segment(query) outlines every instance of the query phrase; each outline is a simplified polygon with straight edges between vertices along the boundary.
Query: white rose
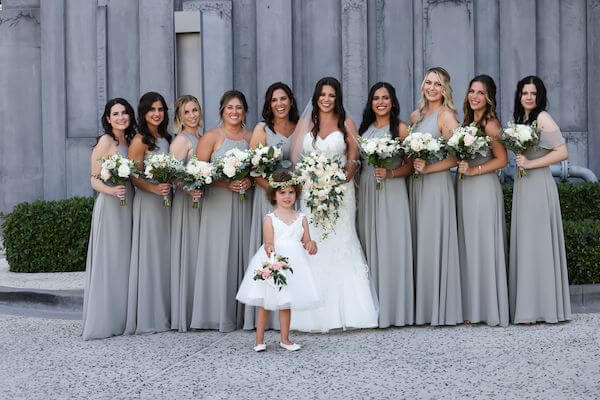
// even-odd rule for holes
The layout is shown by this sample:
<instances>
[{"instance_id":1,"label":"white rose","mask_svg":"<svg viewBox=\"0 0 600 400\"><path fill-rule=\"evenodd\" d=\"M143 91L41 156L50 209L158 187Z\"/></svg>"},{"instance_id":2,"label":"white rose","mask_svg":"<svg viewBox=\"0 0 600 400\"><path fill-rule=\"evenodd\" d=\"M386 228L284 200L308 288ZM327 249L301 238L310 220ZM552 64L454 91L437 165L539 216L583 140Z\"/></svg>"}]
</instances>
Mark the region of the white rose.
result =
<instances>
[{"instance_id":1,"label":"white rose","mask_svg":"<svg viewBox=\"0 0 600 400\"><path fill-rule=\"evenodd\" d=\"M115 168L116 164L115 163L112 159L108 158L103 164L103 165L105 168L110 170Z\"/></svg>"},{"instance_id":2,"label":"white rose","mask_svg":"<svg viewBox=\"0 0 600 400\"><path fill-rule=\"evenodd\" d=\"M410 143L410 147L412 151L418 152L422 150L422 145L420 141L416 140Z\"/></svg>"},{"instance_id":3,"label":"white rose","mask_svg":"<svg viewBox=\"0 0 600 400\"><path fill-rule=\"evenodd\" d=\"M236 168L230 165L225 165L223 168L223 172L228 178L232 178L236 173Z\"/></svg>"},{"instance_id":4,"label":"white rose","mask_svg":"<svg viewBox=\"0 0 600 400\"><path fill-rule=\"evenodd\" d=\"M475 142L476 138L476 137L470 134L465 134L464 139L463 138L465 146L470 146Z\"/></svg>"},{"instance_id":5,"label":"white rose","mask_svg":"<svg viewBox=\"0 0 600 400\"><path fill-rule=\"evenodd\" d=\"M126 164L121 164L118 169L118 176L124 178L130 177L129 176L131 171L128 165Z\"/></svg>"},{"instance_id":6,"label":"white rose","mask_svg":"<svg viewBox=\"0 0 600 400\"><path fill-rule=\"evenodd\" d=\"M109 178L110 180L111 175L110 171L108 169L102 168L101 171L100 176L102 180L107 181Z\"/></svg>"},{"instance_id":7,"label":"white rose","mask_svg":"<svg viewBox=\"0 0 600 400\"><path fill-rule=\"evenodd\" d=\"M427 145L427 150L432 152L436 152L440 150L440 145L438 141L432 140Z\"/></svg>"},{"instance_id":8,"label":"white rose","mask_svg":"<svg viewBox=\"0 0 600 400\"><path fill-rule=\"evenodd\" d=\"M207 176L205 179L205 183L207 184L211 184L212 182L212 178L211 176Z\"/></svg>"}]
</instances>

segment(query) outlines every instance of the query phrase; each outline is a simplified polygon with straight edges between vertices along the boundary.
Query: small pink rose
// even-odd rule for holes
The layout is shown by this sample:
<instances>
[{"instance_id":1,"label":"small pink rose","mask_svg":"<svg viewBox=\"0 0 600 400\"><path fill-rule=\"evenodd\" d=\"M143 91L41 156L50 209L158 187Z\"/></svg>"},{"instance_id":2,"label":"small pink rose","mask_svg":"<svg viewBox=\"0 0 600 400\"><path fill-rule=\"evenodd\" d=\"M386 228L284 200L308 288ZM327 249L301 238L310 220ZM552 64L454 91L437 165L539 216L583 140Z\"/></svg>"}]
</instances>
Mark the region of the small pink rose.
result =
<instances>
[{"instance_id":1,"label":"small pink rose","mask_svg":"<svg viewBox=\"0 0 600 400\"><path fill-rule=\"evenodd\" d=\"M284 263L280 261L277 262L272 265L272 269L275 270L280 270L284 265Z\"/></svg>"},{"instance_id":2,"label":"small pink rose","mask_svg":"<svg viewBox=\"0 0 600 400\"><path fill-rule=\"evenodd\" d=\"M262 270L261 273L263 280L267 280L270 276L271 273L269 269L266 268Z\"/></svg>"}]
</instances>

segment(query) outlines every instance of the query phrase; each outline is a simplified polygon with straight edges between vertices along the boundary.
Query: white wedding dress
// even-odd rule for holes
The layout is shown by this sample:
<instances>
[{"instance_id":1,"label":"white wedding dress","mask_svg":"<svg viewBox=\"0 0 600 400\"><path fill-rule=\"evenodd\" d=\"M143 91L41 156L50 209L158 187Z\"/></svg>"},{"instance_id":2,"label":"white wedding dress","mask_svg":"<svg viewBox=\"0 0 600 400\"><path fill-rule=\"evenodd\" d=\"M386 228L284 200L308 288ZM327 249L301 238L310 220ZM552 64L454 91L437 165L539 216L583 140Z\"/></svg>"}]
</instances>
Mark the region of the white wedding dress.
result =
<instances>
[{"instance_id":1,"label":"white wedding dress","mask_svg":"<svg viewBox=\"0 0 600 400\"><path fill-rule=\"evenodd\" d=\"M324 332L339 328L368 328L378 326L378 303L374 288L369 278L369 272L355 228L355 216L356 210L354 185L351 181L347 186L339 218L333 230L325 240L320 239L322 230L309 222L311 238L317 242L318 250L317 254L309 257L311 266L323 303L321 307L311 310L292 312L291 329L308 332ZM324 139L317 137L313 148L313 137L309 134L304 137L302 145L304 154L317 150L329 155L339 155L346 161L346 145L343 133L335 130ZM301 209L310 222L311 213L302 200Z\"/></svg>"}]
</instances>

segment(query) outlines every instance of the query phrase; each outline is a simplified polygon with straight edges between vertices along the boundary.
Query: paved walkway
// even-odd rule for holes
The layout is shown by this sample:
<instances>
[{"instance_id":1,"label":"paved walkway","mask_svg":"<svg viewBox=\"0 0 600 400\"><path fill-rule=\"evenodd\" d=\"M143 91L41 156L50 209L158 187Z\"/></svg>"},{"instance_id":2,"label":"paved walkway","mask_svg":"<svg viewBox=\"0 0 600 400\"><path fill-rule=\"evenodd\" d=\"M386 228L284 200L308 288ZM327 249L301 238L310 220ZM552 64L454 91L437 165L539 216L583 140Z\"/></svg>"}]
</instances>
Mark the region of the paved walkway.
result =
<instances>
[{"instance_id":1,"label":"paved walkway","mask_svg":"<svg viewBox=\"0 0 600 400\"><path fill-rule=\"evenodd\" d=\"M157 399L164 398L252 399L265 398L307 399L409 398L430 399L466 398L473 399L600 399L600 314L577 314L573 322L554 325L512 326L505 328L491 328L479 325L440 328L418 327L355 331L329 334L299 334L294 337L306 347L296 353L289 353L275 345L277 338L273 331L267 334L268 350L264 354L251 351L254 332L238 331L228 334L209 331L182 334L174 332L83 342L79 336L80 322L0 315L0 399L41 398Z\"/></svg>"},{"instance_id":2,"label":"paved walkway","mask_svg":"<svg viewBox=\"0 0 600 400\"><path fill-rule=\"evenodd\" d=\"M3 254L0 253L0 286L18 288L53 290L83 290L85 277L85 272L42 273L19 273L9 272L9 266Z\"/></svg>"}]
</instances>

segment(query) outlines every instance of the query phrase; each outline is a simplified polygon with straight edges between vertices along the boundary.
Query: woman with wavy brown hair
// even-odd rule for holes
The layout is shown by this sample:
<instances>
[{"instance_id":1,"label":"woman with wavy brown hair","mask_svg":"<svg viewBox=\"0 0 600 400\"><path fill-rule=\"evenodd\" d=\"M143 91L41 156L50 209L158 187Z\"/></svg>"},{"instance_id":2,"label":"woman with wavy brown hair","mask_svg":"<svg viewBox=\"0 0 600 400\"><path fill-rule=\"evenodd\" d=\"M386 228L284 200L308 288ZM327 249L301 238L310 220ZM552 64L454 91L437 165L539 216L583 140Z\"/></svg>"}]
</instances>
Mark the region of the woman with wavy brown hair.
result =
<instances>
[{"instance_id":1,"label":"woman with wavy brown hair","mask_svg":"<svg viewBox=\"0 0 600 400\"><path fill-rule=\"evenodd\" d=\"M459 172L463 174L463 178L457 180L457 215L463 313L464 322L478 323L483 322L491 326L507 326L509 322L508 297L506 271L506 253L504 207L502 189L496 172L507 164L507 154L504 146L500 143L501 127L496 114L496 85L489 75L478 75L470 81L463 105L464 115L464 126L474 124L491 140L490 149L485 156L478 156L473 160L459 162Z\"/></svg>"}]
</instances>

